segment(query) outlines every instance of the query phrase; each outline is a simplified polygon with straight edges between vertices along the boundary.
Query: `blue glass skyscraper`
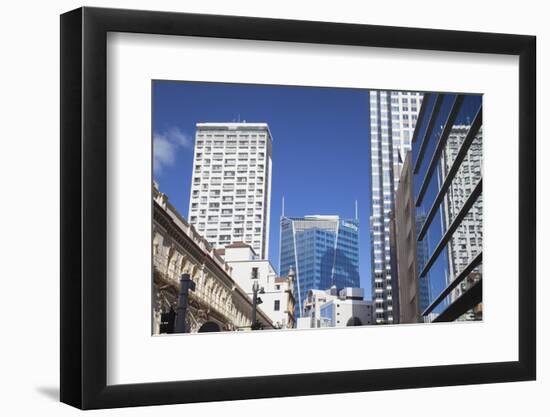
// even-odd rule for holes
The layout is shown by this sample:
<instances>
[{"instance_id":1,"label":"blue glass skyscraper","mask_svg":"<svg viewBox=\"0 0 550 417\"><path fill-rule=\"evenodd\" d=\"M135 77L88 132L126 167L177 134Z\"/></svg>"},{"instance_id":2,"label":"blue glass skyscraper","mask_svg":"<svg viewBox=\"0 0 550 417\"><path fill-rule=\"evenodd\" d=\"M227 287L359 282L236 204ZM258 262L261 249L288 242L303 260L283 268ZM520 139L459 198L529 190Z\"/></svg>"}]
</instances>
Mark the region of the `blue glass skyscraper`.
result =
<instances>
[{"instance_id":1,"label":"blue glass skyscraper","mask_svg":"<svg viewBox=\"0 0 550 417\"><path fill-rule=\"evenodd\" d=\"M360 283L359 270L359 225L358 220L347 220L341 219L337 216L327 216L316 215L299 218L281 217L280 275L286 275L291 268L296 272L295 287L295 294L297 299L296 310L297 317L301 315L304 300L306 299L308 290L313 289L327 289L334 285L339 288L348 287L359 287Z\"/></svg>"}]
</instances>

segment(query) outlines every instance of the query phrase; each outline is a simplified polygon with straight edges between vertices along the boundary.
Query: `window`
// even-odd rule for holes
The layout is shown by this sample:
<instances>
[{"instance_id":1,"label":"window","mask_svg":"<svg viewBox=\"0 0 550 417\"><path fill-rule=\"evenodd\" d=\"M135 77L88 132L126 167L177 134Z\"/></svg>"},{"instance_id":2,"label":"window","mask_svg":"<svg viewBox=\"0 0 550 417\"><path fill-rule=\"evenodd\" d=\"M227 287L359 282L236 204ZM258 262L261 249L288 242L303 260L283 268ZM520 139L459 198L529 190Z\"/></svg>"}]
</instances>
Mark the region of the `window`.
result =
<instances>
[{"instance_id":1,"label":"window","mask_svg":"<svg viewBox=\"0 0 550 417\"><path fill-rule=\"evenodd\" d=\"M279 311L280 309L280 300L274 300L274 311Z\"/></svg>"},{"instance_id":2,"label":"window","mask_svg":"<svg viewBox=\"0 0 550 417\"><path fill-rule=\"evenodd\" d=\"M253 267L251 273L251 279L258 279L258 271L259 273L258 267Z\"/></svg>"}]
</instances>

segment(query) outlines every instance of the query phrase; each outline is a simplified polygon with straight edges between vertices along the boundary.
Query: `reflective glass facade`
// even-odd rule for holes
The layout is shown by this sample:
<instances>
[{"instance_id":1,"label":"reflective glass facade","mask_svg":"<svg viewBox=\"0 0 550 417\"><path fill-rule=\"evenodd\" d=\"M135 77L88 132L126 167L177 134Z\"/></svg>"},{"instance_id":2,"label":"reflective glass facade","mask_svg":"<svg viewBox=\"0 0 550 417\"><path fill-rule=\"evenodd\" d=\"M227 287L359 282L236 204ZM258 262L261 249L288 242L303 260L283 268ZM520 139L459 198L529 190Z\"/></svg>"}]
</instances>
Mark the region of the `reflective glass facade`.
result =
<instances>
[{"instance_id":1,"label":"reflective glass facade","mask_svg":"<svg viewBox=\"0 0 550 417\"><path fill-rule=\"evenodd\" d=\"M302 218L295 218L281 217L281 226L280 274L286 275L291 267L295 272L296 315L300 316L303 304L307 297L308 289L327 289L334 285L339 288L348 287L359 287L360 283L359 270L359 225L357 220L347 220L341 219L337 216L306 216Z\"/></svg>"},{"instance_id":2,"label":"reflective glass facade","mask_svg":"<svg viewBox=\"0 0 550 417\"><path fill-rule=\"evenodd\" d=\"M429 271L424 276L419 279L419 306L421 311L426 310L430 303L431 298L431 294L429 278ZM429 250L426 239L417 243L416 254L417 259L418 271L422 271L424 268L429 256ZM425 221L425 216L416 216L416 225L417 237L421 227Z\"/></svg>"},{"instance_id":3,"label":"reflective glass facade","mask_svg":"<svg viewBox=\"0 0 550 417\"><path fill-rule=\"evenodd\" d=\"M482 318L481 296L483 227L482 172L482 95L426 94L412 143L413 183L416 210L418 270L420 282L427 282L427 288L422 291L421 297L430 301L421 302L425 317L439 321L460 320L478 320Z\"/></svg>"}]
</instances>

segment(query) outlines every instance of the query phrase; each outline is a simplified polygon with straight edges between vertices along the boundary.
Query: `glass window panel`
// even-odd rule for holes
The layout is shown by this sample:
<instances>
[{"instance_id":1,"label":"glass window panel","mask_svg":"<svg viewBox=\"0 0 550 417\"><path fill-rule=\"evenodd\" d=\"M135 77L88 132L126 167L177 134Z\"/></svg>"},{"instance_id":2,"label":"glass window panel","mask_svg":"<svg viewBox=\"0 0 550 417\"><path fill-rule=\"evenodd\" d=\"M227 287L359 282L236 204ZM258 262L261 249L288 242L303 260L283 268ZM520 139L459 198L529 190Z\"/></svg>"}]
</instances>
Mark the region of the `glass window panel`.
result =
<instances>
[{"instance_id":1,"label":"glass window panel","mask_svg":"<svg viewBox=\"0 0 550 417\"><path fill-rule=\"evenodd\" d=\"M437 115L435 115L435 122L431 134L427 139L427 143L424 155L421 162L420 168L417 175L421 182L424 178L428 169L429 165L438 143L443 129L455 99L457 95L448 94L443 97L441 106ZM419 137L414 145L419 149L421 145L422 137Z\"/></svg>"},{"instance_id":2,"label":"glass window panel","mask_svg":"<svg viewBox=\"0 0 550 417\"><path fill-rule=\"evenodd\" d=\"M438 296L470 263L482 250L482 238L483 234L481 213L482 201L482 194L472 206L430 268L425 277L429 294L430 303L434 301ZM446 230L444 210L440 209L423 240L417 243L417 257L420 274L443 236L443 230ZM433 311L438 314L461 294L454 291ZM481 269L476 269L469 276L470 287L474 279L481 279ZM461 284L462 292L467 287Z\"/></svg>"},{"instance_id":3,"label":"glass window panel","mask_svg":"<svg viewBox=\"0 0 550 417\"><path fill-rule=\"evenodd\" d=\"M420 144L425 133L429 120L429 118L435 103L435 98L436 98L434 94L430 94L424 101L423 103L426 107L423 118L417 122L416 127L418 130L417 138L415 144L413 148L413 161L416 161Z\"/></svg>"}]
</instances>

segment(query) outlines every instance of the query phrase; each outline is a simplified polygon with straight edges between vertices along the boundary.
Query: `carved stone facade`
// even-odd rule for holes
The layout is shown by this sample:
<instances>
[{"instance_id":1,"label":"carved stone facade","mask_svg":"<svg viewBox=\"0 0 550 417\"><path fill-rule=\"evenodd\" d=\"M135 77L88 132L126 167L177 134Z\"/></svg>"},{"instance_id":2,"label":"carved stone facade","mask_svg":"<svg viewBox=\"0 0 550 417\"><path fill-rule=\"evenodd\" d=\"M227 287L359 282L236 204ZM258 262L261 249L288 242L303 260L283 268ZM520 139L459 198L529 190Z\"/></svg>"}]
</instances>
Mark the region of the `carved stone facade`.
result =
<instances>
[{"instance_id":1,"label":"carved stone facade","mask_svg":"<svg viewBox=\"0 0 550 417\"><path fill-rule=\"evenodd\" d=\"M250 329L252 314L252 303L249 297L235 282L231 277L231 269L214 251L212 247L188 224L168 201L167 197L154 188L153 195L153 228L152 232L153 270L153 289L152 293L153 315L153 335L162 333L162 318L174 313L177 309L180 276L187 272L196 285L195 291L189 292L189 304L186 320L191 333L214 331L233 331ZM262 310L257 308L257 318L265 329L273 328L272 322Z\"/></svg>"}]
</instances>

